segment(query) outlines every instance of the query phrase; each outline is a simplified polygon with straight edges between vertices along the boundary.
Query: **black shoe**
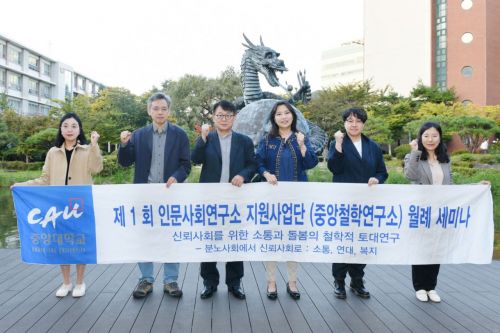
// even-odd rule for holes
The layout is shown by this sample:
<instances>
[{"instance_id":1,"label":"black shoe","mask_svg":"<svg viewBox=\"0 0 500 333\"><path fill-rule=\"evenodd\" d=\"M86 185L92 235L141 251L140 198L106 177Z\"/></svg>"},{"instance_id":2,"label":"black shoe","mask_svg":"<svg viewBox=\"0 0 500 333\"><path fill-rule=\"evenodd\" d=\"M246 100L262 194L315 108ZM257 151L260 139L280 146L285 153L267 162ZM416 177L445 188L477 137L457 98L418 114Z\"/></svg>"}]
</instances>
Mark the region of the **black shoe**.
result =
<instances>
[{"instance_id":1,"label":"black shoe","mask_svg":"<svg viewBox=\"0 0 500 333\"><path fill-rule=\"evenodd\" d=\"M287 285L287 293L295 300L300 299L300 292L298 291L292 291L290 288L288 282Z\"/></svg>"},{"instance_id":2,"label":"black shoe","mask_svg":"<svg viewBox=\"0 0 500 333\"><path fill-rule=\"evenodd\" d=\"M346 297L345 283L344 281L336 280L334 282L334 288L335 286L334 293L336 298L341 299L345 299Z\"/></svg>"},{"instance_id":3,"label":"black shoe","mask_svg":"<svg viewBox=\"0 0 500 333\"><path fill-rule=\"evenodd\" d=\"M276 290L274 291L269 291L269 289L267 289L267 293L266 294L268 298L272 300L276 300L278 296L277 290L277 286L275 283Z\"/></svg>"},{"instance_id":4,"label":"black shoe","mask_svg":"<svg viewBox=\"0 0 500 333\"><path fill-rule=\"evenodd\" d=\"M217 287L209 286L205 286L200 295L201 299L205 299L209 298L213 296L213 293L217 291Z\"/></svg>"},{"instance_id":5,"label":"black shoe","mask_svg":"<svg viewBox=\"0 0 500 333\"><path fill-rule=\"evenodd\" d=\"M133 292L133 297L136 298L143 298L153 291L153 284L145 280L143 280L139 282Z\"/></svg>"},{"instance_id":6,"label":"black shoe","mask_svg":"<svg viewBox=\"0 0 500 333\"><path fill-rule=\"evenodd\" d=\"M355 284L351 283L350 286L351 290L358 296L362 298L368 298L370 297L370 293L367 291L362 283Z\"/></svg>"},{"instance_id":7,"label":"black shoe","mask_svg":"<svg viewBox=\"0 0 500 333\"><path fill-rule=\"evenodd\" d=\"M246 296L244 292L240 286L228 286L228 292L232 293L235 297L242 300L246 298Z\"/></svg>"}]
</instances>

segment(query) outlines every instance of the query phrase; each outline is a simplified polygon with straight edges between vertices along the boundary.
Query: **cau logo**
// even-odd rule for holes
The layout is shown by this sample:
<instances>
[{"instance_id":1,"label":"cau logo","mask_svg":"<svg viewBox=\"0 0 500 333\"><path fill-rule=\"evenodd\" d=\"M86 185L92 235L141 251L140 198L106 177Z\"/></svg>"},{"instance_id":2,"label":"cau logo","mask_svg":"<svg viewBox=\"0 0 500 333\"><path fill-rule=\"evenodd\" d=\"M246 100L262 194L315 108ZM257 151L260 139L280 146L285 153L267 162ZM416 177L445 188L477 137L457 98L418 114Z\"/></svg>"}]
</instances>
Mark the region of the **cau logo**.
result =
<instances>
[{"instance_id":1,"label":"cau logo","mask_svg":"<svg viewBox=\"0 0 500 333\"><path fill-rule=\"evenodd\" d=\"M50 207L44 214L39 208L34 208L29 211L27 218L29 224L40 224L42 228L46 228L48 223L52 223L54 230L56 227L56 222L61 216L62 220L67 220L73 218L77 219L83 215L83 198L69 198L69 205L65 206L63 210L59 210L54 206Z\"/></svg>"}]
</instances>

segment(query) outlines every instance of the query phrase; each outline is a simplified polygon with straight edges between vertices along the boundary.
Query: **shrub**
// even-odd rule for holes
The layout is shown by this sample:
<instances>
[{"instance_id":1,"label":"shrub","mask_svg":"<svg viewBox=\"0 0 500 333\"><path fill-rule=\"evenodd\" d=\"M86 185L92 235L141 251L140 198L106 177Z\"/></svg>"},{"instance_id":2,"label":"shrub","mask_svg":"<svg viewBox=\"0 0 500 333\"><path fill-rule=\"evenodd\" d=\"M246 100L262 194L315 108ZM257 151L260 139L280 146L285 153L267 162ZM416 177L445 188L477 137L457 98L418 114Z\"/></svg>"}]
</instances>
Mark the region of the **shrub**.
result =
<instances>
[{"instance_id":1,"label":"shrub","mask_svg":"<svg viewBox=\"0 0 500 333\"><path fill-rule=\"evenodd\" d=\"M458 150L454 151L450 154L453 155L458 155L467 154L470 152L467 150Z\"/></svg>"},{"instance_id":2,"label":"shrub","mask_svg":"<svg viewBox=\"0 0 500 333\"><path fill-rule=\"evenodd\" d=\"M411 146L408 144L402 144L394 149L394 151L396 158L400 159L404 159L405 155L410 153L411 149Z\"/></svg>"},{"instance_id":3,"label":"shrub","mask_svg":"<svg viewBox=\"0 0 500 333\"><path fill-rule=\"evenodd\" d=\"M469 153L463 153L465 154L460 154L457 158L461 161L466 161L471 162L476 160L476 156L473 155L475 154Z\"/></svg>"},{"instance_id":4,"label":"shrub","mask_svg":"<svg viewBox=\"0 0 500 333\"><path fill-rule=\"evenodd\" d=\"M390 170L388 179L386 181L387 184L409 184L410 182L402 173L398 172L393 172L391 171Z\"/></svg>"},{"instance_id":5,"label":"shrub","mask_svg":"<svg viewBox=\"0 0 500 333\"><path fill-rule=\"evenodd\" d=\"M119 165L117 159L117 153L116 151L112 153L103 157L103 170L101 171L99 175L104 177L108 176L112 176L118 173L123 170L132 169L130 168L125 168Z\"/></svg>"},{"instance_id":6,"label":"shrub","mask_svg":"<svg viewBox=\"0 0 500 333\"><path fill-rule=\"evenodd\" d=\"M457 166L452 165L452 173L454 181L454 183L458 183L462 177L470 177L475 174L478 170L469 167L465 167Z\"/></svg>"},{"instance_id":7,"label":"shrub","mask_svg":"<svg viewBox=\"0 0 500 333\"><path fill-rule=\"evenodd\" d=\"M33 170L41 170L44 164L44 162L35 162L27 163L20 161L0 161L0 167L1 169L10 170L22 171Z\"/></svg>"},{"instance_id":8,"label":"shrub","mask_svg":"<svg viewBox=\"0 0 500 333\"><path fill-rule=\"evenodd\" d=\"M497 156L493 155L489 154L485 154L483 155L479 155L478 160L479 163L484 164L493 164L497 163ZM500 155L498 155L499 159L500 157Z\"/></svg>"}]
</instances>

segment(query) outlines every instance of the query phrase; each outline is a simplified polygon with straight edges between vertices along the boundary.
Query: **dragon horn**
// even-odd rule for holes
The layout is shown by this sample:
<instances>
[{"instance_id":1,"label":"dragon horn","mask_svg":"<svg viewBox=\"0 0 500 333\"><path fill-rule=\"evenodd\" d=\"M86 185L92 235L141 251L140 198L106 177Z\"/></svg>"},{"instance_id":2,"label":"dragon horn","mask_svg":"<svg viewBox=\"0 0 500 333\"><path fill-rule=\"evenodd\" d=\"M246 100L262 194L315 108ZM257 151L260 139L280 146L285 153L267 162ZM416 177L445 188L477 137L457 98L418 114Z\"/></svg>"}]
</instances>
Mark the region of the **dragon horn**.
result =
<instances>
[{"instance_id":1,"label":"dragon horn","mask_svg":"<svg viewBox=\"0 0 500 333\"><path fill-rule=\"evenodd\" d=\"M245 39L248 44L249 46L250 44L250 48L255 48L255 46L247 37L243 32L243 35Z\"/></svg>"},{"instance_id":2,"label":"dragon horn","mask_svg":"<svg viewBox=\"0 0 500 333\"><path fill-rule=\"evenodd\" d=\"M260 36L260 42L261 46L265 46L262 39L262 36Z\"/></svg>"}]
</instances>

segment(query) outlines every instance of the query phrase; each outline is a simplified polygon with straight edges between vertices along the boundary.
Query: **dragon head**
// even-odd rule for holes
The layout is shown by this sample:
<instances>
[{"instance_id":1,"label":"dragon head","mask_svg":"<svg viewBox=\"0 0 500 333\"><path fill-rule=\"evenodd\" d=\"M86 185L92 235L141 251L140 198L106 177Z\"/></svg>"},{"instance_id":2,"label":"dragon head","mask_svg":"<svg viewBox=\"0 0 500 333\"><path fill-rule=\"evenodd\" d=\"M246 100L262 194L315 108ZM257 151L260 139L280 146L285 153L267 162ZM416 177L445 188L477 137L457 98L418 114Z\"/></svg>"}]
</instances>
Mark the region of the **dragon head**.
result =
<instances>
[{"instance_id":1,"label":"dragon head","mask_svg":"<svg viewBox=\"0 0 500 333\"><path fill-rule=\"evenodd\" d=\"M260 41L260 45L254 45L243 33L243 35L247 43L242 45L248 48L245 52L245 56L247 61L249 60L256 69L265 76L268 82L271 86L275 87L279 86L279 81L276 74L277 71L282 72L287 70L283 60L279 59L280 54L274 50L264 45L261 36Z\"/></svg>"}]
</instances>

